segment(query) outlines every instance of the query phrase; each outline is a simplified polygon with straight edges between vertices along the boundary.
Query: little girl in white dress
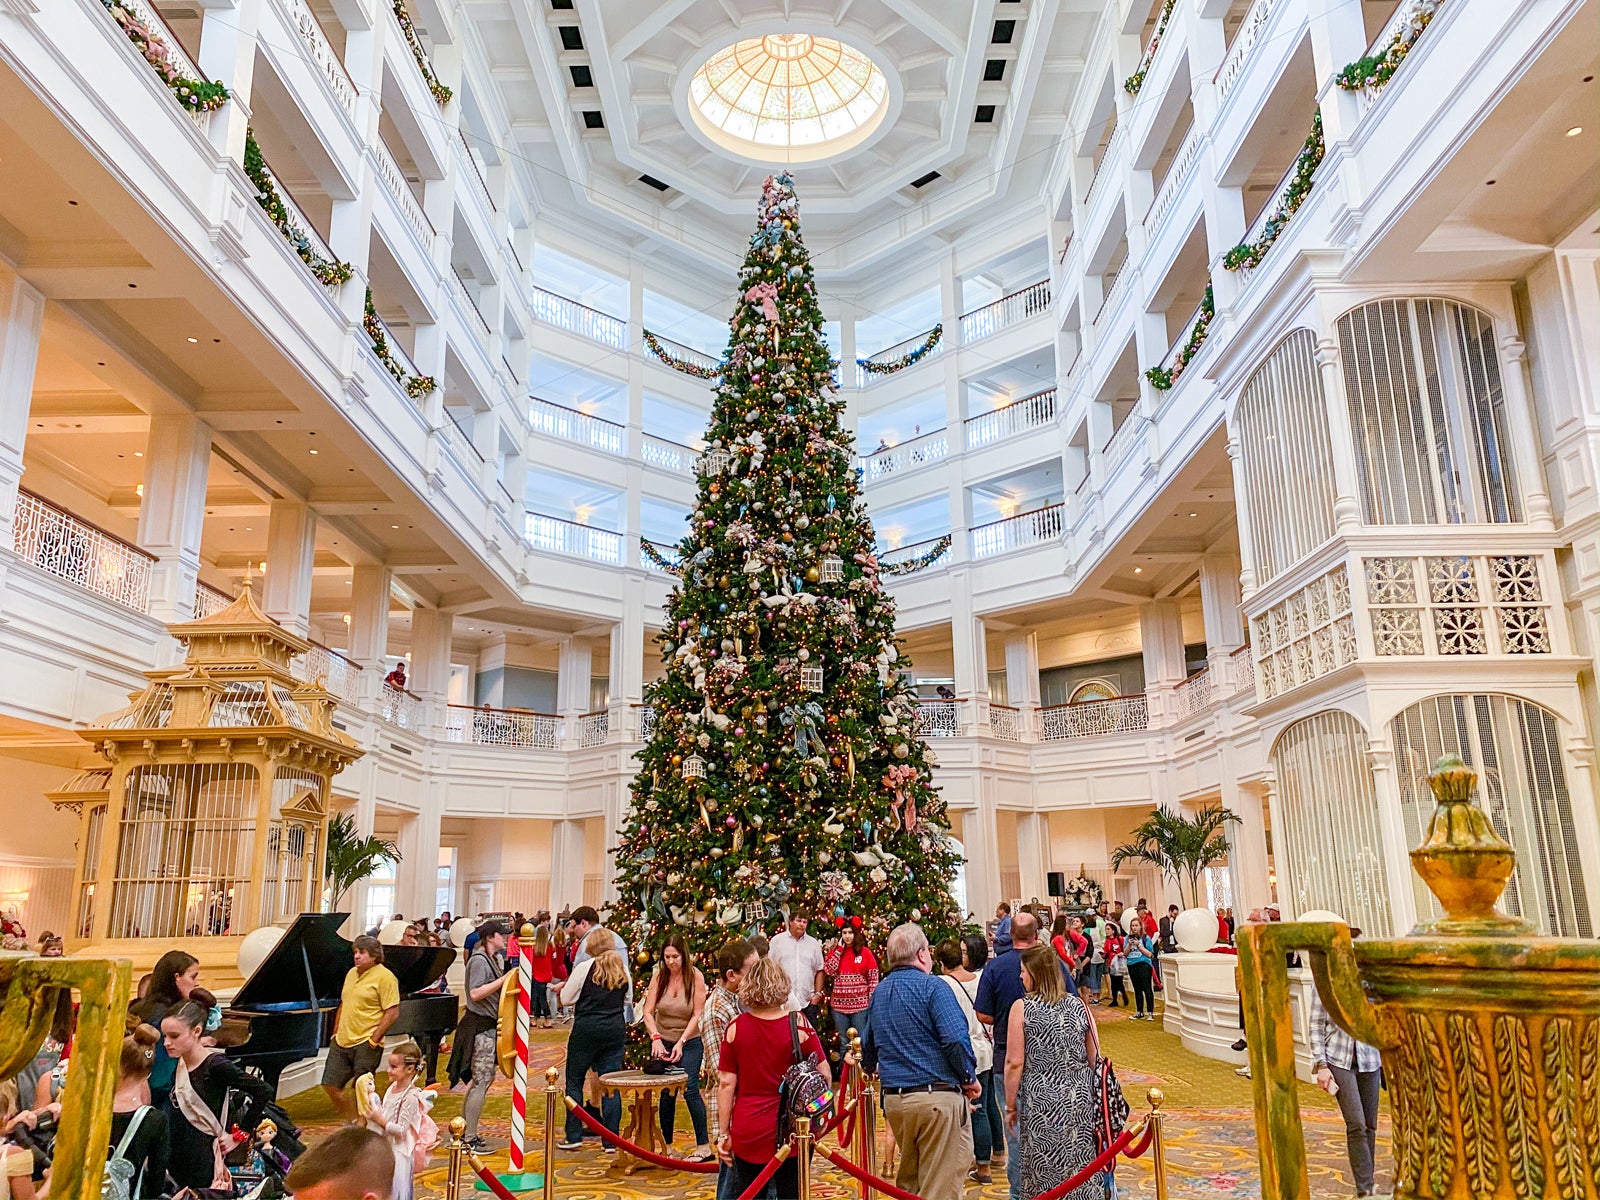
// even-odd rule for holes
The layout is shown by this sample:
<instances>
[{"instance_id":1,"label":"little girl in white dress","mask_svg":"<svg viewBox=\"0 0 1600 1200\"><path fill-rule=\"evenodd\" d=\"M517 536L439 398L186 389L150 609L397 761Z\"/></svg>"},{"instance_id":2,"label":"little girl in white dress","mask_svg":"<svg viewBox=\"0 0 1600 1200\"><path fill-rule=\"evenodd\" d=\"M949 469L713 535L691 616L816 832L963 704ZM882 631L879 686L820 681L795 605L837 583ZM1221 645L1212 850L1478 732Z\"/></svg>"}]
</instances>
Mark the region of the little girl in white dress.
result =
<instances>
[{"instance_id":1,"label":"little girl in white dress","mask_svg":"<svg viewBox=\"0 0 1600 1200\"><path fill-rule=\"evenodd\" d=\"M363 1113L369 1128L385 1136L394 1154L395 1168L391 1194L394 1200L413 1200L413 1174L426 1166L431 1150L438 1140L438 1127L429 1114L436 1094L418 1087L415 1082L423 1061L421 1048L414 1041L405 1041L391 1048L388 1054L388 1086L381 1100L377 1099L370 1075L357 1082L357 1092L363 1099Z\"/></svg>"}]
</instances>

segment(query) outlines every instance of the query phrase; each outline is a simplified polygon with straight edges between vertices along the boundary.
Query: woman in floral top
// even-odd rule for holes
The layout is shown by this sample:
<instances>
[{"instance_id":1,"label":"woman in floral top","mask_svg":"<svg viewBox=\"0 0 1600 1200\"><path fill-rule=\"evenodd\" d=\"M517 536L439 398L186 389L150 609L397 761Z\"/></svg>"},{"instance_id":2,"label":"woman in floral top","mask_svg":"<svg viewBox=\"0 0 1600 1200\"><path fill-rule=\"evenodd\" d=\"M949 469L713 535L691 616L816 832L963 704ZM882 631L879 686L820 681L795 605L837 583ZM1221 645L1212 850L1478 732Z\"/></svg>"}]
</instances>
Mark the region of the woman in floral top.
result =
<instances>
[{"instance_id":1,"label":"woman in floral top","mask_svg":"<svg viewBox=\"0 0 1600 1200\"><path fill-rule=\"evenodd\" d=\"M836 1026L842 1040L848 1038L848 1030L853 1026L864 1043L868 1026L868 1007L879 980L878 964L871 950L865 944L859 927L851 925L842 927L839 938L825 958L824 969L830 981L830 1002Z\"/></svg>"}]
</instances>

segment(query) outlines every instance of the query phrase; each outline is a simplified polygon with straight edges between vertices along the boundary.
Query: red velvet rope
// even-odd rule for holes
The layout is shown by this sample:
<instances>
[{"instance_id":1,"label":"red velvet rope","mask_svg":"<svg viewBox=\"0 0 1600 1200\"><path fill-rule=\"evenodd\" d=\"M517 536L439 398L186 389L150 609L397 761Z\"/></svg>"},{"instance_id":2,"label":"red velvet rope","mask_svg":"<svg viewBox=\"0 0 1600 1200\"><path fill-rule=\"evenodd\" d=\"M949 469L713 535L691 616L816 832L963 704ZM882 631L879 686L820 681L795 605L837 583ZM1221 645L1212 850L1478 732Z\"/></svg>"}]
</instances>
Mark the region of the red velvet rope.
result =
<instances>
[{"instance_id":1,"label":"red velvet rope","mask_svg":"<svg viewBox=\"0 0 1600 1200\"><path fill-rule=\"evenodd\" d=\"M1124 1152L1124 1156L1130 1159L1138 1158L1145 1154L1153 1142L1156 1126L1154 1121L1146 1120L1143 1135L1135 1147L1128 1148Z\"/></svg>"},{"instance_id":2,"label":"red velvet rope","mask_svg":"<svg viewBox=\"0 0 1600 1200\"><path fill-rule=\"evenodd\" d=\"M831 1162L852 1177L897 1200L923 1200L920 1196L902 1189L867 1172L843 1156L827 1149L821 1149L821 1153Z\"/></svg>"},{"instance_id":3,"label":"red velvet rope","mask_svg":"<svg viewBox=\"0 0 1600 1200\"><path fill-rule=\"evenodd\" d=\"M785 1143L765 1166L744 1192L739 1195L738 1200L752 1200L767 1184L785 1160L791 1155L792 1143Z\"/></svg>"},{"instance_id":4,"label":"red velvet rope","mask_svg":"<svg viewBox=\"0 0 1600 1200\"><path fill-rule=\"evenodd\" d=\"M493 1172L489 1171L481 1159L473 1154L469 1156L470 1165L489 1190L500 1200L517 1200L515 1194L510 1191ZM550 1165L546 1163L546 1170L550 1169Z\"/></svg>"},{"instance_id":5,"label":"red velvet rope","mask_svg":"<svg viewBox=\"0 0 1600 1200\"><path fill-rule=\"evenodd\" d=\"M640 1159L653 1165L669 1169L695 1173L714 1174L719 1169L715 1162L695 1163L654 1153L612 1132L570 1097L564 1097L568 1109L585 1125L604 1139Z\"/></svg>"}]
</instances>

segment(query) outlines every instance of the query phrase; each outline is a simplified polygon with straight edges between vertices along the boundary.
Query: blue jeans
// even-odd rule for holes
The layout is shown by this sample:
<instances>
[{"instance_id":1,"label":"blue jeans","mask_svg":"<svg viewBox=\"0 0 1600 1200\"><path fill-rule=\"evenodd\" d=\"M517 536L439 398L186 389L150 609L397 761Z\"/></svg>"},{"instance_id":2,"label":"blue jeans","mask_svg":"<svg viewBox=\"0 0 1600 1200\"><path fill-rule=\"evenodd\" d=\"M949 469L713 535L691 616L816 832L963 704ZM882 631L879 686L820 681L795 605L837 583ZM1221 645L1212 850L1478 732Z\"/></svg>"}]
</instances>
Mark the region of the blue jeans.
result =
<instances>
[{"instance_id":1,"label":"blue jeans","mask_svg":"<svg viewBox=\"0 0 1600 1200\"><path fill-rule=\"evenodd\" d=\"M708 1145L707 1111L700 1087L700 1077L704 1054L703 1041L697 1037L684 1044L681 1060L679 1064L688 1076L685 1092L685 1102L688 1108L698 1147ZM676 1097L664 1092L659 1098L659 1119L664 1141L670 1146L675 1131Z\"/></svg>"},{"instance_id":2,"label":"blue jeans","mask_svg":"<svg viewBox=\"0 0 1600 1200\"><path fill-rule=\"evenodd\" d=\"M622 1069L626 1034L619 1031L594 1031L577 1024L569 1038L566 1057L566 1095L582 1105L584 1082L590 1068L601 1075ZM603 1097L599 1112L589 1105L583 1106L614 1133L620 1129L621 1099L615 1092ZM569 1112L566 1118L565 1135L568 1142L582 1141L587 1129L575 1114Z\"/></svg>"},{"instance_id":3,"label":"blue jeans","mask_svg":"<svg viewBox=\"0 0 1600 1200\"><path fill-rule=\"evenodd\" d=\"M855 1028L863 1044L866 1040L869 1022L869 1009L854 1013L842 1013L835 1009L831 1011L841 1040L841 1053L849 1051L848 1029Z\"/></svg>"},{"instance_id":4,"label":"blue jeans","mask_svg":"<svg viewBox=\"0 0 1600 1200\"><path fill-rule=\"evenodd\" d=\"M1003 1118L996 1095L994 1072L990 1070L980 1073L978 1078L982 1086L982 1093L978 1107L973 1114L974 1157L979 1164L987 1164L992 1158L993 1146L1004 1139Z\"/></svg>"},{"instance_id":5,"label":"blue jeans","mask_svg":"<svg viewBox=\"0 0 1600 1200\"><path fill-rule=\"evenodd\" d=\"M1021 1185L1022 1158L1020 1143L1020 1126L1011 1124L1008 1120L1004 1125L1007 1153L1006 1168L1010 1200L1023 1200Z\"/></svg>"}]
</instances>

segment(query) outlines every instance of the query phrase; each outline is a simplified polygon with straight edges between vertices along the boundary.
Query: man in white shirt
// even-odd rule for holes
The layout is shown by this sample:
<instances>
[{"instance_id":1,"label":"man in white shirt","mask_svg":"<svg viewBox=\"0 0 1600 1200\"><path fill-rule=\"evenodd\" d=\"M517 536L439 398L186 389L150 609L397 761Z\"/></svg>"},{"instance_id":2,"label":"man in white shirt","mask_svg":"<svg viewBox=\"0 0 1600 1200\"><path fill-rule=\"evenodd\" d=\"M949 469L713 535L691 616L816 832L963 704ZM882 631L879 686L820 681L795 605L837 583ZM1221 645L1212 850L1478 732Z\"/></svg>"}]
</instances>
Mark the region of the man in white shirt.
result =
<instances>
[{"instance_id":1,"label":"man in white shirt","mask_svg":"<svg viewBox=\"0 0 1600 1200\"><path fill-rule=\"evenodd\" d=\"M574 970L584 962L590 959L586 944L589 934L597 929L612 935L616 948L622 959L625 971L628 977L628 987L624 1010L625 1021L631 1025L634 1020L634 993L631 969L631 955L623 938L600 923L597 911L592 906L584 905L572 911L569 934L577 939L578 949L572 965Z\"/></svg>"},{"instance_id":2,"label":"man in white shirt","mask_svg":"<svg viewBox=\"0 0 1600 1200\"><path fill-rule=\"evenodd\" d=\"M785 928L771 939L769 956L783 967L790 981L790 997L787 1007L790 1011L802 1011L814 1026L818 1022L824 984L824 956L820 942L807 934L809 920L805 915L796 913L789 918Z\"/></svg>"}]
</instances>

